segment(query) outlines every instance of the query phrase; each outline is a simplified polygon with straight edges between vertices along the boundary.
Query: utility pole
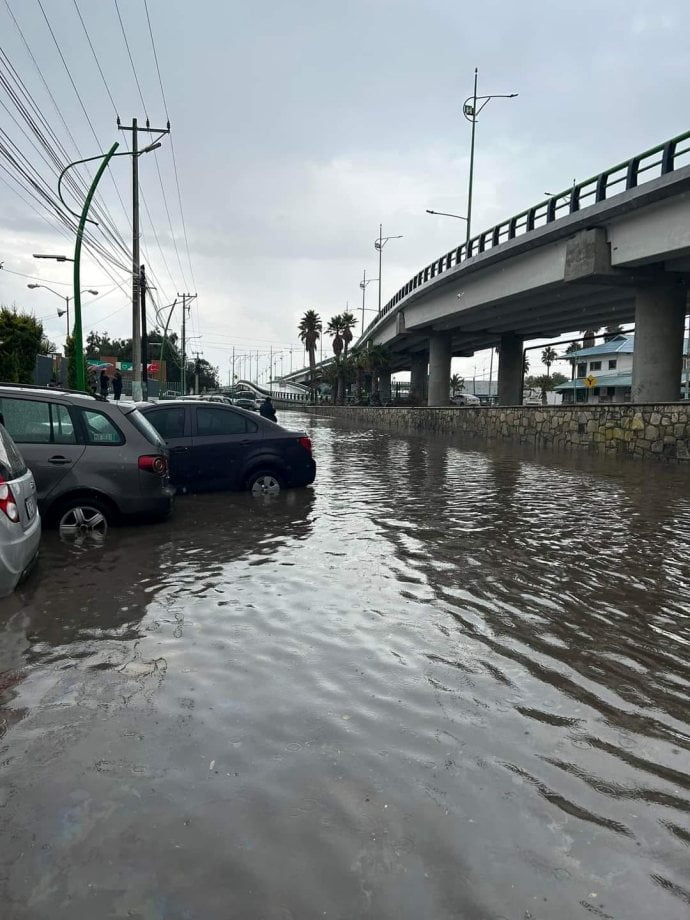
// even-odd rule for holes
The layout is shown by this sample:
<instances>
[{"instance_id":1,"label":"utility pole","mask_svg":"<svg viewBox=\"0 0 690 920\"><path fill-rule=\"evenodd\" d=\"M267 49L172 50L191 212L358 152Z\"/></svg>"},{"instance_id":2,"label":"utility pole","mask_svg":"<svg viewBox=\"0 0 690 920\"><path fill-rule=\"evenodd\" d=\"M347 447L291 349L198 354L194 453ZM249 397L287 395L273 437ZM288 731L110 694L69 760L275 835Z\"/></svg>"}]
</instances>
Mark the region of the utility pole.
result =
<instances>
[{"instance_id":1,"label":"utility pole","mask_svg":"<svg viewBox=\"0 0 690 920\"><path fill-rule=\"evenodd\" d=\"M188 302L197 297L197 294L184 293L176 295L182 298L183 305L182 312L181 350L181 361L182 365L181 380L181 387L183 396L187 394L186 383L186 321L188 306Z\"/></svg>"},{"instance_id":2,"label":"utility pole","mask_svg":"<svg viewBox=\"0 0 690 920\"><path fill-rule=\"evenodd\" d=\"M148 400L148 341L147 330L146 307L146 291L147 287L146 282L145 267L142 263L140 267L140 298L141 320L141 337L142 371L141 377L142 387L142 399Z\"/></svg>"},{"instance_id":3,"label":"utility pole","mask_svg":"<svg viewBox=\"0 0 690 920\"><path fill-rule=\"evenodd\" d=\"M138 144L138 132L141 131L162 136L170 132L170 123L163 129L150 127L148 118L145 128L139 127L137 119L133 117L131 127L121 125L118 115L117 122L118 130L132 131L132 205L133 209L132 218L133 237L132 266L132 350L133 375L132 394L134 400L142 399L142 353L140 311L140 294L139 289L140 273L139 189L138 168L139 149Z\"/></svg>"},{"instance_id":4,"label":"utility pole","mask_svg":"<svg viewBox=\"0 0 690 920\"><path fill-rule=\"evenodd\" d=\"M199 395L199 385L200 363L200 353L196 351L195 358L195 395Z\"/></svg>"},{"instance_id":5,"label":"utility pole","mask_svg":"<svg viewBox=\"0 0 690 920\"><path fill-rule=\"evenodd\" d=\"M235 381L235 348L233 345L232 350L232 370L231 385L234 389Z\"/></svg>"}]
</instances>

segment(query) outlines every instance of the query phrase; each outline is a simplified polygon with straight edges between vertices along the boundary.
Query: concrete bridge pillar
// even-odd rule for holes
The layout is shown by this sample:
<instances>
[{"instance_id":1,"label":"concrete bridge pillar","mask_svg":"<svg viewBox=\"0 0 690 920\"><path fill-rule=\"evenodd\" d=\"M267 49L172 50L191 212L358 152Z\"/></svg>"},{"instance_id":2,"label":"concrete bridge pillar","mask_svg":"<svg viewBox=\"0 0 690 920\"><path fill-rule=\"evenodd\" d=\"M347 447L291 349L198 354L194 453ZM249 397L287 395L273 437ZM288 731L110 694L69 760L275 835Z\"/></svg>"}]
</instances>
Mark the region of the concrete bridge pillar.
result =
<instances>
[{"instance_id":1,"label":"concrete bridge pillar","mask_svg":"<svg viewBox=\"0 0 690 920\"><path fill-rule=\"evenodd\" d=\"M449 333L435 333L430 337L428 399L428 406L445 406L449 404L449 387L451 363L451 337Z\"/></svg>"},{"instance_id":2,"label":"concrete bridge pillar","mask_svg":"<svg viewBox=\"0 0 690 920\"><path fill-rule=\"evenodd\" d=\"M515 333L505 333L501 335L499 351L498 386L498 404L508 406L522 405L523 348L523 337Z\"/></svg>"},{"instance_id":3,"label":"concrete bridge pillar","mask_svg":"<svg viewBox=\"0 0 690 920\"><path fill-rule=\"evenodd\" d=\"M424 402L427 392L427 379L428 359L426 355L414 358L411 364L410 395L411 399L418 403Z\"/></svg>"},{"instance_id":4,"label":"concrete bridge pillar","mask_svg":"<svg viewBox=\"0 0 690 920\"><path fill-rule=\"evenodd\" d=\"M672 402L680 398L684 325L686 309L687 289L685 283L666 284L637 288L635 302L635 332L631 399L633 403Z\"/></svg>"},{"instance_id":5,"label":"concrete bridge pillar","mask_svg":"<svg viewBox=\"0 0 690 920\"><path fill-rule=\"evenodd\" d=\"M391 370L381 370L379 373L379 396L382 404L386 404L390 402L391 398Z\"/></svg>"}]
</instances>

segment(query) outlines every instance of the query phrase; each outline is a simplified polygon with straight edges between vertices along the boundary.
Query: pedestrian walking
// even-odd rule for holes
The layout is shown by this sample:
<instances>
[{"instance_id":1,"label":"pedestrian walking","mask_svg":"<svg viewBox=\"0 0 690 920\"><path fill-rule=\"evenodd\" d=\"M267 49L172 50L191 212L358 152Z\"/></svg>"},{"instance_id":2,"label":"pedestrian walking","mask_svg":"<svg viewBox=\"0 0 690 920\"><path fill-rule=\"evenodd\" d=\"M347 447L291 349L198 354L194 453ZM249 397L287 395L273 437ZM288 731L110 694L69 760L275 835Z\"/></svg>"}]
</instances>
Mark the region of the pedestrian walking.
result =
<instances>
[{"instance_id":1,"label":"pedestrian walking","mask_svg":"<svg viewBox=\"0 0 690 920\"><path fill-rule=\"evenodd\" d=\"M277 422L277 417L270 396L266 396L259 409L260 415L274 422Z\"/></svg>"},{"instance_id":2,"label":"pedestrian walking","mask_svg":"<svg viewBox=\"0 0 690 920\"><path fill-rule=\"evenodd\" d=\"M100 373L99 381L100 385L100 390L101 396L105 399L108 395L110 380L106 372L103 368Z\"/></svg>"},{"instance_id":3,"label":"pedestrian walking","mask_svg":"<svg viewBox=\"0 0 690 920\"><path fill-rule=\"evenodd\" d=\"M123 385L123 381L121 373L119 369L116 369L112 381L112 385L114 397L114 401L119 401L121 397Z\"/></svg>"}]
</instances>

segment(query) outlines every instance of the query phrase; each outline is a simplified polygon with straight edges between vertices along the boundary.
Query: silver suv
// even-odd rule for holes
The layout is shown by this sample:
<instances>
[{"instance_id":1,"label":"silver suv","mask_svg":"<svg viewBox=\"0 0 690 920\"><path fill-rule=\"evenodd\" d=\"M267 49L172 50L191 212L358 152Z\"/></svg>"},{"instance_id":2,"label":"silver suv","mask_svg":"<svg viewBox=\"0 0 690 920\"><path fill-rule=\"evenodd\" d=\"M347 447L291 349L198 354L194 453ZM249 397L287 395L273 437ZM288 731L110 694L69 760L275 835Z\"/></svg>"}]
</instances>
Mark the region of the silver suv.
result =
<instances>
[{"instance_id":1,"label":"silver suv","mask_svg":"<svg viewBox=\"0 0 690 920\"><path fill-rule=\"evenodd\" d=\"M0 384L0 418L20 450L36 481L39 508L45 523L58 524L62 532L104 534L109 524L123 517L164 517L171 512L174 491L169 484L166 446L156 431L131 403L111 403L81 392L31 386Z\"/></svg>"},{"instance_id":2,"label":"silver suv","mask_svg":"<svg viewBox=\"0 0 690 920\"><path fill-rule=\"evenodd\" d=\"M0 597L4 597L11 593L30 568L37 555L41 534L41 521L37 510L36 489L33 477L7 431L0 423Z\"/></svg>"}]
</instances>

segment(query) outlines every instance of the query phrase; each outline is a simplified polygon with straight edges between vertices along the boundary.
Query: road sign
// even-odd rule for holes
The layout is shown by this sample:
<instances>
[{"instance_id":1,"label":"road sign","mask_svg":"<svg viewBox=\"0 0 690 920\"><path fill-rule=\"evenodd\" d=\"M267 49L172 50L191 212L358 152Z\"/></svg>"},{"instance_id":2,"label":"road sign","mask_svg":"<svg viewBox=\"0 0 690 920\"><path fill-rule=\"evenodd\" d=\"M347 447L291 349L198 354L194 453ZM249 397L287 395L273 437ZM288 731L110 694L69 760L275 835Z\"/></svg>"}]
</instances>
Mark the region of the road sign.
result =
<instances>
[{"instance_id":1,"label":"road sign","mask_svg":"<svg viewBox=\"0 0 690 920\"><path fill-rule=\"evenodd\" d=\"M597 384L597 380L594 375L590 373L584 380L585 386L589 388L594 388Z\"/></svg>"}]
</instances>

